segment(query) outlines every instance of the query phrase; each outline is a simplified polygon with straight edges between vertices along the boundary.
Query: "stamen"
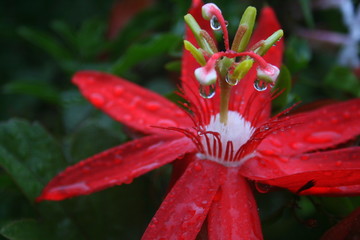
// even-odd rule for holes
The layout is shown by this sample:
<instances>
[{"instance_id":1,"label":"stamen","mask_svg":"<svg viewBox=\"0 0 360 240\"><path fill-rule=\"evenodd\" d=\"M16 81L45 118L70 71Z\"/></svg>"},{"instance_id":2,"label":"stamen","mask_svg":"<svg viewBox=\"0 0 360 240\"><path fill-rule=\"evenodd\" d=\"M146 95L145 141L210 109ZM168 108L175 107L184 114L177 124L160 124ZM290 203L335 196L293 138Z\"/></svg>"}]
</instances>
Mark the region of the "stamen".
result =
<instances>
[{"instance_id":1,"label":"stamen","mask_svg":"<svg viewBox=\"0 0 360 240\"><path fill-rule=\"evenodd\" d=\"M273 65L268 63L265 67L258 67L257 70L257 75L258 79L267 83L274 84L275 84L277 78L280 72L279 68Z\"/></svg>"},{"instance_id":2,"label":"stamen","mask_svg":"<svg viewBox=\"0 0 360 240\"><path fill-rule=\"evenodd\" d=\"M205 66L206 65L206 61L204 56L201 51L202 50L197 49L193 44L186 40L184 40L184 45L185 49L189 51L196 60L201 66Z\"/></svg>"},{"instance_id":3,"label":"stamen","mask_svg":"<svg viewBox=\"0 0 360 240\"><path fill-rule=\"evenodd\" d=\"M228 52L229 48L229 40L228 36L227 25L225 20L222 14L220 9L214 4L212 3L207 3L209 4L205 4L202 8L202 14L204 19L206 20L210 20L210 23L213 30L217 30L219 26L215 26L215 22L217 21L220 25L223 32L223 36L225 47L225 48Z\"/></svg>"},{"instance_id":4,"label":"stamen","mask_svg":"<svg viewBox=\"0 0 360 240\"><path fill-rule=\"evenodd\" d=\"M235 39L232 46L232 49L237 52L241 52L245 50L249 42L253 29L255 22L257 10L253 7L248 7L245 11L240 21L239 27L236 34ZM245 31L246 32L242 33L241 32L245 30Z\"/></svg>"},{"instance_id":5,"label":"stamen","mask_svg":"<svg viewBox=\"0 0 360 240\"><path fill-rule=\"evenodd\" d=\"M209 86L215 83L217 78L217 74L215 68L210 65L205 65L207 66L201 67L196 69L194 73L196 78L201 85Z\"/></svg>"}]
</instances>

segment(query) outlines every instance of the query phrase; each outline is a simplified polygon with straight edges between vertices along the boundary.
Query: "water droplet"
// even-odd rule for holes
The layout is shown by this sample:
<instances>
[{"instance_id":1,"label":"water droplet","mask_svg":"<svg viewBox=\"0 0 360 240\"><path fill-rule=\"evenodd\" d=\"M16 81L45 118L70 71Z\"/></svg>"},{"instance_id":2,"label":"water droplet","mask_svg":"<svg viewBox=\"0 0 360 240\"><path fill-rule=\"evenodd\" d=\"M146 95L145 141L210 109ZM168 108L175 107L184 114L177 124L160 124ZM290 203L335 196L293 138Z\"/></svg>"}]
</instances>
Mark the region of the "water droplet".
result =
<instances>
[{"instance_id":1,"label":"water droplet","mask_svg":"<svg viewBox=\"0 0 360 240\"><path fill-rule=\"evenodd\" d=\"M279 140L275 138L271 138L270 140L271 144L275 146L276 147L282 147L283 145L283 143Z\"/></svg>"},{"instance_id":2,"label":"water droplet","mask_svg":"<svg viewBox=\"0 0 360 240\"><path fill-rule=\"evenodd\" d=\"M274 150L268 149L266 150L262 150L259 152L263 155L268 156L274 156L276 154Z\"/></svg>"},{"instance_id":3,"label":"water droplet","mask_svg":"<svg viewBox=\"0 0 360 240\"><path fill-rule=\"evenodd\" d=\"M336 161L335 165L337 166L341 166L342 165L342 161Z\"/></svg>"},{"instance_id":4,"label":"water droplet","mask_svg":"<svg viewBox=\"0 0 360 240\"><path fill-rule=\"evenodd\" d=\"M302 160L304 160L304 161L309 159L309 156L307 155L303 155L299 158Z\"/></svg>"},{"instance_id":5,"label":"water droplet","mask_svg":"<svg viewBox=\"0 0 360 240\"><path fill-rule=\"evenodd\" d=\"M114 91L113 89L115 96L121 96L124 91L124 87L119 85L115 86Z\"/></svg>"},{"instance_id":6,"label":"water droplet","mask_svg":"<svg viewBox=\"0 0 360 240\"><path fill-rule=\"evenodd\" d=\"M209 99L215 96L215 94L216 84L213 84L208 86L202 85L200 85L199 92L201 97L206 98L204 99Z\"/></svg>"},{"instance_id":7,"label":"water droplet","mask_svg":"<svg viewBox=\"0 0 360 240\"><path fill-rule=\"evenodd\" d=\"M239 82L239 80L237 79L232 79L228 76L230 75L226 75L225 79L228 84L232 86L234 86L238 84Z\"/></svg>"},{"instance_id":8,"label":"water droplet","mask_svg":"<svg viewBox=\"0 0 360 240\"><path fill-rule=\"evenodd\" d=\"M194 167L195 171L200 172L203 168L201 163L197 161L197 162L194 163Z\"/></svg>"},{"instance_id":9,"label":"water droplet","mask_svg":"<svg viewBox=\"0 0 360 240\"><path fill-rule=\"evenodd\" d=\"M321 132L314 132L307 136L305 140L310 143L318 143L318 144L331 142L335 140L339 137L341 136L341 135L335 132L331 131L325 131Z\"/></svg>"},{"instance_id":10,"label":"water droplet","mask_svg":"<svg viewBox=\"0 0 360 240\"><path fill-rule=\"evenodd\" d=\"M113 161L113 164L118 164L122 163L123 159L121 155L120 154L116 154L118 155L115 155L115 157Z\"/></svg>"},{"instance_id":11,"label":"water droplet","mask_svg":"<svg viewBox=\"0 0 360 240\"><path fill-rule=\"evenodd\" d=\"M346 119L349 119L351 116L350 112L346 111L343 113L343 117Z\"/></svg>"},{"instance_id":12,"label":"water droplet","mask_svg":"<svg viewBox=\"0 0 360 240\"><path fill-rule=\"evenodd\" d=\"M161 106L160 105L158 102L149 102L146 104L146 108L151 111L155 111L159 109L160 109Z\"/></svg>"},{"instance_id":13,"label":"water droplet","mask_svg":"<svg viewBox=\"0 0 360 240\"><path fill-rule=\"evenodd\" d=\"M133 182L133 178L130 177L123 180L125 181L122 181L126 184L131 184Z\"/></svg>"},{"instance_id":14,"label":"water droplet","mask_svg":"<svg viewBox=\"0 0 360 240\"><path fill-rule=\"evenodd\" d=\"M268 85L266 82L262 81L257 79L258 80L255 80L254 84L254 88L258 91L265 91L267 89Z\"/></svg>"},{"instance_id":15,"label":"water droplet","mask_svg":"<svg viewBox=\"0 0 360 240\"><path fill-rule=\"evenodd\" d=\"M210 25L211 27L214 31L218 31L221 30L221 26L217 18L215 17L217 16L213 16L210 21Z\"/></svg>"},{"instance_id":16,"label":"water droplet","mask_svg":"<svg viewBox=\"0 0 360 240\"><path fill-rule=\"evenodd\" d=\"M260 183L256 182L255 185L256 189L261 193L266 193L270 191L271 187L270 185Z\"/></svg>"},{"instance_id":17,"label":"water droplet","mask_svg":"<svg viewBox=\"0 0 360 240\"><path fill-rule=\"evenodd\" d=\"M105 99L101 94L97 93L94 93L90 95L90 99L91 103L97 107L102 107L105 103Z\"/></svg>"},{"instance_id":18,"label":"water droplet","mask_svg":"<svg viewBox=\"0 0 360 240\"><path fill-rule=\"evenodd\" d=\"M125 121L129 121L132 120L132 116L128 114L124 115L123 114L123 118Z\"/></svg>"},{"instance_id":19,"label":"water droplet","mask_svg":"<svg viewBox=\"0 0 360 240\"><path fill-rule=\"evenodd\" d=\"M294 143L290 143L290 147L295 150L298 150L304 148L305 146L303 143L299 142L292 142Z\"/></svg>"},{"instance_id":20,"label":"water droplet","mask_svg":"<svg viewBox=\"0 0 360 240\"><path fill-rule=\"evenodd\" d=\"M336 117L332 117L330 121L331 121L331 123L335 124L339 122L339 121Z\"/></svg>"},{"instance_id":21,"label":"water droplet","mask_svg":"<svg viewBox=\"0 0 360 240\"><path fill-rule=\"evenodd\" d=\"M163 127L175 127L179 125L174 121L169 119L168 119L162 119L158 121L158 124Z\"/></svg>"}]
</instances>

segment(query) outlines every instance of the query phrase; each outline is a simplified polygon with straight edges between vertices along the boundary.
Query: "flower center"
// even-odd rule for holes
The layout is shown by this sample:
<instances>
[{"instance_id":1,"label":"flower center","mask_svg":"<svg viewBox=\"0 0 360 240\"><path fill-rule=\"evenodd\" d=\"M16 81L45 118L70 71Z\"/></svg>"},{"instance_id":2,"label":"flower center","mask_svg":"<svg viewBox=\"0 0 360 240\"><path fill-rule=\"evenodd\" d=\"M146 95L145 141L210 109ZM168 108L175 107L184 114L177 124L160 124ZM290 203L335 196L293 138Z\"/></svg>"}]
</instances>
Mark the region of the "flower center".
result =
<instances>
[{"instance_id":1,"label":"flower center","mask_svg":"<svg viewBox=\"0 0 360 240\"><path fill-rule=\"evenodd\" d=\"M241 147L248 141L256 129L238 113L234 111L228 111L228 120L226 125L220 121L220 114L211 117L210 122L207 126L204 127L204 131L199 133L201 143L203 147L203 152L199 153L199 157L214 161L222 164L228 166L234 166L239 164Z\"/></svg>"}]
</instances>

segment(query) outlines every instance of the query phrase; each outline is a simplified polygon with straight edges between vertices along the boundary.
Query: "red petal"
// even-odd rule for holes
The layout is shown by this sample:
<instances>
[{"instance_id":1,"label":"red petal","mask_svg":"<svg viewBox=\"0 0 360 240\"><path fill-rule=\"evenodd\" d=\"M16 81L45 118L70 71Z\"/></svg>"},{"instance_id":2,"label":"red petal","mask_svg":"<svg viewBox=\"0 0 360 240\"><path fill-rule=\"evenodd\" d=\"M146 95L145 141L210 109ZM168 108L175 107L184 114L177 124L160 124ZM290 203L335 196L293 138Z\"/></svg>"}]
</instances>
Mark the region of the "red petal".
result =
<instances>
[{"instance_id":1,"label":"red petal","mask_svg":"<svg viewBox=\"0 0 360 240\"><path fill-rule=\"evenodd\" d=\"M177 182L165 199L149 225L142 239L143 240L177 239L188 240L194 240L201 228L202 224L206 217L213 199L224 177L225 168L218 164L210 161L202 160L196 160L190 164L184 174Z\"/></svg>"},{"instance_id":2,"label":"red petal","mask_svg":"<svg viewBox=\"0 0 360 240\"><path fill-rule=\"evenodd\" d=\"M347 217L333 227L329 230L322 236L321 240L340 240L351 239L356 240L354 239L359 239L360 217L360 208L358 208Z\"/></svg>"},{"instance_id":3,"label":"red petal","mask_svg":"<svg viewBox=\"0 0 360 240\"><path fill-rule=\"evenodd\" d=\"M338 150L305 154L286 158L277 156L265 156L254 159L249 159L243 166L241 170L243 174L251 179L267 184L287 188L294 192L299 193L312 187L322 188L360 185L360 147L354 147Z\"/></svg>"},{"instance_id":4,"label":"red petal","mask_svg":"<svg viewBox=\"0 0 360 240\"><path fill-rule=\"evenodd\" d=\"M89 194L115 185L119 185L123 183L130 183L136 177L172 161L187 152L193 151L195 147L189 139L185 138L179 138L172 136L150 136L135 140L108 150L78 163L76 165L69 167L64 171L58 175L46 186L41 195L37 200L60 200L80 195Z\"/></svg>"},{"instance_id":5,"label":"red petal","mask_svg":"<svg viewBox=\"0 0 360 240\"><path fill-rule=\"evenodd\" d=\"M163 132L163 130L152 126L172 127L185 126L191 126L191 121L187 114L173 103L161 96L157 94L125 80L109 74L91 71L78 72L73 78L73 81L80 89L82 93L93 105L102 110L116 120L145 133L150 133Z\"/></svg>"},{"instance_id":6,"label":"red petal","mask_svg":"<svg viewBox=\"0 0 360 240\"><path fill-rule=\"evenodd\" d=\"M260 151L272 152L283 155L293 155L319 149L325 149L346 141L360 134L360 126L359 122L360 114L360 98L348 101L334 104L306 113L294 115L289 117L280 124L281 131L275 132L264 139L259 148Z\"/></svg>"},{"instance_id":7,"label":"red petal","mask_svg":"<svg viewBox=\"0 0 360 240\"><path fill-rule=\"evenodd\" d=\"M240 176L237 169L229 168L224 183L219 190L219 199L215 198L209 213L208 222L209 239L212 240L222 239L231 240L243 239L252 240L256 240L263 239L261 230L261 226L256 203L254 199L253 194L246 180Z\"/></svg>"},{"instance_id":8,"label":"red petal","mask_svg":"<svg viewBox=\"0 0 360 240\"><path fill-rule=\"evenodd\" d=\"M230 101L230 109L236 111L237 111L255 126L259 125L270 116L271 102L270 96L271 98L270 87L267 91L259 92L254 88L254 82L256 79L256 65L246 76L245 78L240 81L238 85L232 88L232 98ZM257 27L250 42L249 47L261 40L264 40L276 31L282 28L281 27L273 10L269 7L265 7L261 11ZM267 54L264 57L265 60L273 65L280 67L282 63L283 45L283 40L281 39L275 46L271 47Z\"/></svg>"},{"instance_id":9,"label":"red petal","mask_svg":"<svg viewBox=\"0 0 360 240\"><path fill-rule=\"evenodd\" d=\"M330 196L359 196L360 194L360 185L353 185L351 186L331 187L314 187L307 190L305 190L298 194L305 195L311 195Z\"/></svg>"}]
</instances>

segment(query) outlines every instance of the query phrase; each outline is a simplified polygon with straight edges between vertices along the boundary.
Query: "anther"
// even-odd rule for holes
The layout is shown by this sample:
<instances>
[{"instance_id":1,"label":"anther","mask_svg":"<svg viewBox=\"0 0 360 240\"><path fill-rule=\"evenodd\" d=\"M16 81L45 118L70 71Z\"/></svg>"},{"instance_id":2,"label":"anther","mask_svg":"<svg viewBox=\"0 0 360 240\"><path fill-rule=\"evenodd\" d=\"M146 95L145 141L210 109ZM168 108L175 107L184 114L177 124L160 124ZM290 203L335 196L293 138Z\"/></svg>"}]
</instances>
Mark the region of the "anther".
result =
<instances>
[{"instance_id":1,"label":"anther","mask_svg":"<svg viewBox=\"0 0 360 240\"><path fill-rule=\"evenodd\" d=\"M222 14L220 9L214 4L213 3L209 3L202 6L202 15L205 20L210 20L210 23L213 30L220 30L218 24L221 28L223 32L223 37L226 51L227 50L229 50L229 41L227 27L227 23L224 18Z\"/></svg>"},{"instance_id":2,"label":"anther","mask_svg":"<svg viewBox=\"0 0 360 240\"><path fill-rule=\"evenodd\" d=\"M196 69L194 73L196 78L201 85L205 85L207 86L216 83L217 75L215 68L206 66L205 67L201 67Z\"/></svg>"},{"instance_id":3,"label":"anther","mask_svg":"<svg viewBox=\"0 0 360 240\"><path fill-rule=\"evenodd\" d=\"M267 83L271 84L275 84L277 78L280 72L279 68L275 66L268 63L266 67L261 67L260 65L257 69L257 75L258 79Z\"/></svg>"}]
</instances>

